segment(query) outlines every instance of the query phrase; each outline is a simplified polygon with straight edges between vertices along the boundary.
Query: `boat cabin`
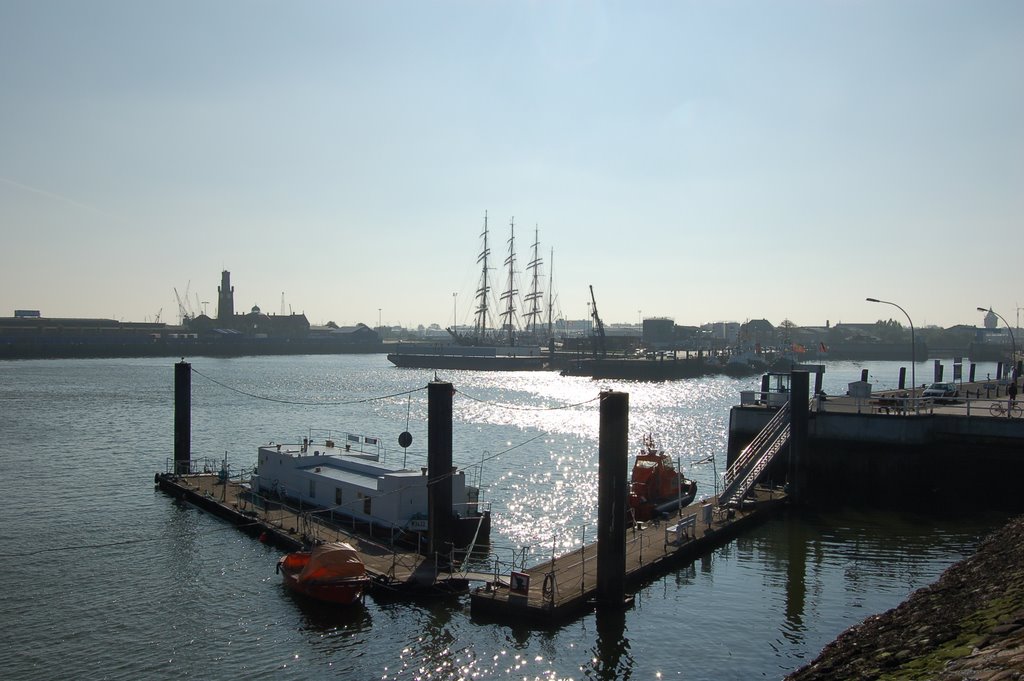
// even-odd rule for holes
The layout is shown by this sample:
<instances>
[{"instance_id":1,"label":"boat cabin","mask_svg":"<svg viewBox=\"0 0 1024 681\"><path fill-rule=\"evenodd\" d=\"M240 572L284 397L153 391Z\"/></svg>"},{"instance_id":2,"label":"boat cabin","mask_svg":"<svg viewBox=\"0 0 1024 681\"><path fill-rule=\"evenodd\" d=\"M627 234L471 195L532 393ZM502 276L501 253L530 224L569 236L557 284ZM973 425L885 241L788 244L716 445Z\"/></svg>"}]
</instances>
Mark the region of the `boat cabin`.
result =
<instances>
[{"instance_id":1,"label":"boat cabin","mask_svg":"<svg viewBox=\"0 0 1024 681\"><path fill-rule=\"evenodd\" d=\"M376 528L422 531L427 529L427 468L410 469L380 461L380 452L354 451L348 446L340 447L330 440L317 444L307 441L300 445L273 444L259 447L257 472L252 477L252 490L258 494L296 501L302 505L328 509L337 515L372 524ZM452 469L452 510L455 517L478 517L479 489L466 484L464 471Z\"/></svg>"},{"instance_id":2,"label":"boat cabin","mask_svg":"<svg viewBox=\"0 0 1024 681\"><path fill-rule=\"evenodd\" d=\"M792 372L769 372L762 375L760 391L741 391L741 406L756 405L778 408L784 405L789 401L791 389L790 385ZM794 365L793 371L802 371L814 374L815 378L813 390L815 395L822 395L822 379L824 371L824 365Z\"/></svg>"}]
</instances>

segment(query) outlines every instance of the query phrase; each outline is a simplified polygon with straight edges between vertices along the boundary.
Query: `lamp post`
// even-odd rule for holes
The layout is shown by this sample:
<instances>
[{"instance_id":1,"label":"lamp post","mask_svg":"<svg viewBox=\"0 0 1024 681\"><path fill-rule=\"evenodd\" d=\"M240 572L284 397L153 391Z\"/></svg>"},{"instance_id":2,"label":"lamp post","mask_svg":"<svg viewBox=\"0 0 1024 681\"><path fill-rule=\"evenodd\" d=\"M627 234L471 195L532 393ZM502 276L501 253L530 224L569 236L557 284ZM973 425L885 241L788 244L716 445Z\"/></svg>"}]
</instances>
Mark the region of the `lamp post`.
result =
<instances>
[{"instance_id":1,"label":"lamp post","mask_svg":"<svg viewBox=\"0 0 1024 681\"><path fill-rule=\"evenodd\" d=\"M1007 327L1011 340L1012 351L1011 360L1011 372L1016 366L1016 346L1012 328L1005 319L1000 314L995 312L991 308L987 309L982 307L978 307L977 310L981 312L990 312L996 315Z\"/></svg>"},{"instance_id":2,"label":"lamp post","mask_svg":"<svg viewBox=\"0 0 1024 681\"><path fill-rule=\"evenodd\" d=\"M912 374L912 395L915 401L915 411L917 406L916 395L916 374L915 370L916 360L916 347L914 327L911 319L908 313L899 305L893 302L881 300L869 297L865 299L868 302L879 303L891 305L899 309L907 318L910 325L911 333L912 353L912 364L911 368Z\"/></svg>"}]
</instances>

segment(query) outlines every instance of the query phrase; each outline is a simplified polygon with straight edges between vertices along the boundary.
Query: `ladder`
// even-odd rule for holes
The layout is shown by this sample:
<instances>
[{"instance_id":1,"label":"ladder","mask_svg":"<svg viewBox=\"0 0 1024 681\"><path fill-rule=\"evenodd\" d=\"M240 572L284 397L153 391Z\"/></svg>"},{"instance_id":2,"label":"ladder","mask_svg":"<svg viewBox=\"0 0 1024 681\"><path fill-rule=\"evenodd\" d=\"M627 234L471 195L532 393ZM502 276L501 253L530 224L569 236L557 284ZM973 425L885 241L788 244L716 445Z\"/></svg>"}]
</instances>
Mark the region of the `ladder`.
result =
<instances>
[{"instance_id":1,"label":"ladder","mask_svg":"<svg viewBox=\"0 0 1024 681\"><path fill-rule=\"evenodd\" d=\"M778 453L789 442L790 430L790 402L787 401L749 445L744 448L725 474L723 491L719 498L719 506L724 507L738 504L753 488L762 474Z\"/></svg>"}]
</instances>

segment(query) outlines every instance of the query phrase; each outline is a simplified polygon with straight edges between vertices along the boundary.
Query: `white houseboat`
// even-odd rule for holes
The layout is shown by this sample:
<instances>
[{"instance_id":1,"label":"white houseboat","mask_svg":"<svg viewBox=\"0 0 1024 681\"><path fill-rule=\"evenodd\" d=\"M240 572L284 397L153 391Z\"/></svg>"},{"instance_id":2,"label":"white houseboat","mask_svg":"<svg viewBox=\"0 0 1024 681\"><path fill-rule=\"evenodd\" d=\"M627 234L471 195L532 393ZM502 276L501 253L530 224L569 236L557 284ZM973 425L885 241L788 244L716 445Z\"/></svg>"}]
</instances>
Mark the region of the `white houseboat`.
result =
<instances>
[{"instance_id":1,"label":"white houseboat","mask_svg":"<svg viewBox=\"0 0 1024 681\"><path fill-rule=\"evenodd\" d=\"M328 511L335 518L365 523L374 533L425 533L428 528L427 468L412 469L382 461L379 438L345 434L343 443L328 439L316 443L305 437L302 444L271 444L259 447L257 470L250 481L255 494ZM479 543L489 542L490 521L489 512L480 508L478 487L467 485L464 471L453 468L451 477L453 513L457 546L465 546L475 539Z\"/></svg>"}]
</instances>

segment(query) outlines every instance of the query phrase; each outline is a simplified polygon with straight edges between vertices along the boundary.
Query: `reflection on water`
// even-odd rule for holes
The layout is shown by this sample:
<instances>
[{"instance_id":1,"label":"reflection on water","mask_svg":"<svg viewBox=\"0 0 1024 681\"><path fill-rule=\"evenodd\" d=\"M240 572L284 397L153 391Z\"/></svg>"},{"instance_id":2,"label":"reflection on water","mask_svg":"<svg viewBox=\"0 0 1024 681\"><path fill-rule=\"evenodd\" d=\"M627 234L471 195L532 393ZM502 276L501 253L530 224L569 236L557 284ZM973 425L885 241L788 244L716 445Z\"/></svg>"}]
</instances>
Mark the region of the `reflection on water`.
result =
<instances>
[{"instance_id":1,"label":"reflection on water","mask_svg":"<svg viewBox=\"0 0 1024 681\"><path fill-rule=\"evenodd\" d=\"M632 677L633 660L630 651L630 644L626 636L626 608L599 608L594 617L596 626L597 639L593 649L592 667L585 669L585 677L602 681L609 681L617 679L628 679Z\"/></svg>"},{"instance_id":2,"label":"reflection on water","mask_svg":"<svg viewBox=\"0 0 1024 681\"><path fill-rule=\"evenodd\" d=\"M46 677L54 659L75 659L77 679L220 678L242 673L248 678L526 679L699 678L779 678L810 659L843 629L895 605L974 548L1000 517L942 517L856 511L790 513L750 529L743 537L638 588L633 609L589 614L541 631L470 619L467 597L411 602L370 595L362 607L338 612L296 599L273 573L279 553L204 513L152 490L152 478L172 453L173 362L149 360L59 361L0 363L0 443L0 495L7 510L0 531L9 589L0 599L0 621L10 624L0 658L7 679ZM477 471L493 509L493 553L479 558L480 566L541 561L595 539L598 417L597 393L610 388L630 392L630 446L651 431L699 484L699 495L711 494L724 465L728 412L741 389L756 389L759 380L715 377L655 384L593 381L545 373L499 374L451 372L455 389L454 457L457 465ZM426 392L367 402L361 400L423 388L434 373L393 369L383 356L196 359L193 365L205 374L245 391L302 404L254 400L195 376L193 383L193 450L196 457L227 458L233 467L253 467L258 443L301 439L313 427L379 435L398 457L397 435L408 427L415 440L407 455L411 466L426 460ZM834 395L859 376L860 364L844 363L827 368L826 390ZM897 362L866 365L877 385L898 379ZM717 466L695 464L713 453Z\"/></svg>"}]
</instances>

